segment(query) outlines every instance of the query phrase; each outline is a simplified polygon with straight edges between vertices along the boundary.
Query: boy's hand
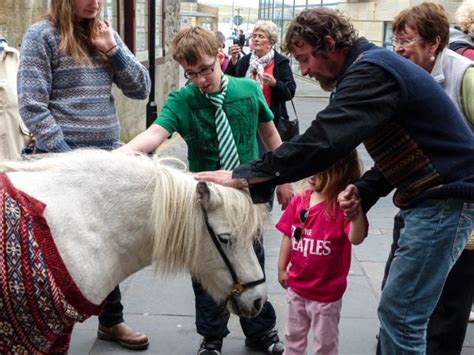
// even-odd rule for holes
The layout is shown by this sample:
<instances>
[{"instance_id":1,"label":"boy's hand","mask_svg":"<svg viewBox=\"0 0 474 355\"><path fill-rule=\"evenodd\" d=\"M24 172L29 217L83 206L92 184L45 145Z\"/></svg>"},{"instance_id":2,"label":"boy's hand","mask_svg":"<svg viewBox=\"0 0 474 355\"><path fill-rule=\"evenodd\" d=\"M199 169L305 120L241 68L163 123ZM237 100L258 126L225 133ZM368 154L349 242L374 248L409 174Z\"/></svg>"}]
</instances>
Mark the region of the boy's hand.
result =
<instances>
[{"instance_id":1,"label":"boy's hand","mask_svg":"<svg viewBox=\"0 0 474 355\"><path fill-rule=\"evenodd\" d=\"M286 270L279 270L278 273L278 280L281 286L285 289L287 289L288 285L287 283L288 279L288 274Z\"/></svg>"},{"instance_id":2,"label":"boy's hand","mask_svg":"<svg viewBox=\"0 0 474 355\"><path fill-rule=\"evenodd\" d=\"M346 218L353 220L360 216L362 211L358 189L355 185L349 184L343 191L338 194L337 200L340 207L343 211Z\"/></svg>"},{"instance_id":3,"label":"boy's hand","mask_svg":"<svg viewBox=\"0 0 474 355\"><path fill-rule=\"evenodd\" d=\"M277 200L280 205L282 210L285 210L287 206L292 198L294 194L292 184L288 183L280 185L276 186L276 190Z\"/></svg>"}]
</instances>

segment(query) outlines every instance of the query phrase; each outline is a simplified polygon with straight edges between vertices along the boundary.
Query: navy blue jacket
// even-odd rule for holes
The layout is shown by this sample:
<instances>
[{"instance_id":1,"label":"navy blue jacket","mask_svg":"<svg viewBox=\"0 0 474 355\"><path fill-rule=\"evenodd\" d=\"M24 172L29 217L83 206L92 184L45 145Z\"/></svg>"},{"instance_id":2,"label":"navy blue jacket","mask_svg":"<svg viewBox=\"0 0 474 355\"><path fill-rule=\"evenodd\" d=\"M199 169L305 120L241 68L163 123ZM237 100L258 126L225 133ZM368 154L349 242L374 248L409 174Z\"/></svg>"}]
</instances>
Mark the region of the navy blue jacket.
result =
<instances>
[{"instance_id":1,"label":"navy blue jacket","mask_svg":"<svg viewBox=\"0 0 474 355\"><path fill-rule=\"evenodd\" d=\"M234 178L271 177L270 181L252 187L251 192L255 202L265 201L274 185L299 180L324 170L346 155L363 142L374 160L378 177L373 183L385 189L386 193L395 188L394 203L401 208L426 198L460 198L466 200L474 200L474 140L471 132L452 102L442 89L426 71L406 59L387 50L377 47L361 37L348 52L343 66L337 78L336 87L326 108L319 113L306 132L263 156L261 160L234 169Z\"/></svg>"}]
</instances>

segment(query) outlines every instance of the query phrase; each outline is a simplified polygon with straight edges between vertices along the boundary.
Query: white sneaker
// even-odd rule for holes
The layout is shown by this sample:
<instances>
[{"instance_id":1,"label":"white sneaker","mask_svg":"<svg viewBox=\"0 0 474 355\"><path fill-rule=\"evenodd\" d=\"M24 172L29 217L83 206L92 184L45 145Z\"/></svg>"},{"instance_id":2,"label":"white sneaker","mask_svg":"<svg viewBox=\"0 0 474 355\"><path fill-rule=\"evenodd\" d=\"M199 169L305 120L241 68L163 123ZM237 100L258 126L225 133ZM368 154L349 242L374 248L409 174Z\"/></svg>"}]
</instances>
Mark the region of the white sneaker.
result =
<instances>
[{"instance_id":1,"label":"white sneaker","mask_svg":"<svg viewBox=\"0 0 474 355\"><path fill-rule=\"evenodd\" d=\"M469 318L469 322L474 322L474 311L471 311L470 314Z\"/></svg>"}]
</instances>

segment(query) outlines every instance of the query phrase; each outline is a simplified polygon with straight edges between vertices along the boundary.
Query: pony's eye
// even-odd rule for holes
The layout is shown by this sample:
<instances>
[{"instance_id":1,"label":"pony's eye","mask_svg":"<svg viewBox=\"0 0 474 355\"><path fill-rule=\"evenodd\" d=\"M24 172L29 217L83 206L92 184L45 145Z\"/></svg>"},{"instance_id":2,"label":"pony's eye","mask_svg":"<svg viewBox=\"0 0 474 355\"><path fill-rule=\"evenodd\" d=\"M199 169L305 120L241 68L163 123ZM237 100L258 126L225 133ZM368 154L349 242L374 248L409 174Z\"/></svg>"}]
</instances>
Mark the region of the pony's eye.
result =
<instances>
[{"instance_id":1,"label":"pony's eye","mask_svg":"<svg viewBox=\"0 0 474 355\"><path fill-rule=\"evenodd\" d=\"M231 244L231 234L227 233L222 233L224 234L218 234L217 236L220 242L224 244Z\"/></svg>"}]
</instances>

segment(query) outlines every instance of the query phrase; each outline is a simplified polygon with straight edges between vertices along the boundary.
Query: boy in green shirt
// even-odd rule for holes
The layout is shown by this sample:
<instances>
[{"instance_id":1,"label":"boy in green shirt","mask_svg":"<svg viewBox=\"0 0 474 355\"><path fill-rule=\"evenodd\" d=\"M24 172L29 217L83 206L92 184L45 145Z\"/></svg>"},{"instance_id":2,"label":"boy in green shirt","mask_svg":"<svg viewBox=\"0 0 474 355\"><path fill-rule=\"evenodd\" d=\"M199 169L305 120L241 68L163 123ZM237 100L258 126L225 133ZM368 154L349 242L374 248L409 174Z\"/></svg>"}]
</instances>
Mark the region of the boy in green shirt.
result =
<instances>
[{"instance_id":1,"label":"boy in green shirt","mask_svg":"<svg viewBox=\"0 0 474 355\"><path fill-rule=\"evenodd\" d=\"M249 162L258 158L257 130L267 150L272 150L278 147L282 142L273 122L273 115L266 103L261 90L253 79L228 77L222 73L221 66L224 57L214 33L200 27L190 27L180 30L173 42L173 57L183 68L190 84L171 93L154 124L126 145L132 150L148 153L153 151L168 137L174 132L178 132L187 143L189 168L193 172L224 169L230 170L239 164ZM204 337L197 354L221 354L222 340L229 332L227 326L229 315L224 304L217 305L194 279L193 284L196 300L196 324L198 333ZM284 347L275 329L276 315L272 305L267 301L259 316L251 319L241 318L240 320L246 339L246 345L273 354L282 354ZM293 195L291 185L287 184L277 187L277 199L284 209ZM263 270L264 254L262 243L257 243L255 250Z\"/></svg>"}]
</instances>

